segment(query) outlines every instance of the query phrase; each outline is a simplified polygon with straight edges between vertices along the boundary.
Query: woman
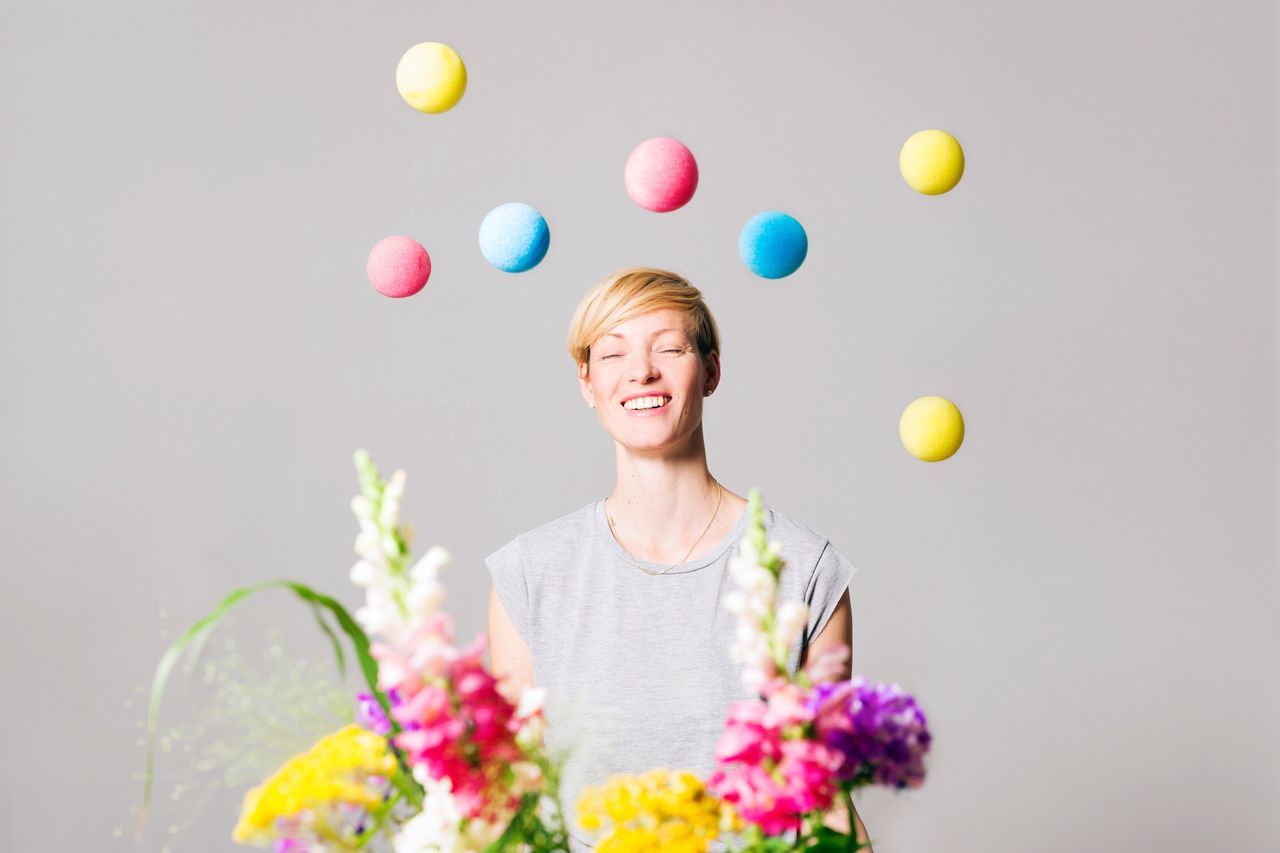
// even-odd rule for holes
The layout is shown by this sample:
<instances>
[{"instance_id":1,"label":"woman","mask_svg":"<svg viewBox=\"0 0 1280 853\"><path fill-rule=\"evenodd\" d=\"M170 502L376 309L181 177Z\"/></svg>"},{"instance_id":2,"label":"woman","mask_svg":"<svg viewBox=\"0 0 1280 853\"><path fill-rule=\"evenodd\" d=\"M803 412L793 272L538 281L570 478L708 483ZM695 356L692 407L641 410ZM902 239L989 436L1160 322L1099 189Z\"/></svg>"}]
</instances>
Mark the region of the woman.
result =
<instances>
[{"instance_id":1,"label":"woman","mask_svg":"<svg viewBox=\"0 0 1280 853\"><path fill-rule=\"evenodd\" d=\"M737 587L727 565L746 527L746 500L717 482L708 469L702 423L703 405L722 379L717 325L697 289L678 275L653 268L623 269L597 284L583 299L570 325L569 350L577 365L581 395L615 443L616 482L611 495L517 537L485 559L492 576L488 629L492 670L517 687L534 684L546 688L547 746L568 752L560 787L574 850L590 848L576 822L576 801L584 785L599 785L614 773L637 773L651 768L688 769L705 778L715 766L714 751L730 703L757 697L730 656L737 619L723 604L723 595ZM856 569L823 536L765 506L767 537L780 542L785 563L777 600L803 600L810 605L809 623L787 660L792 673L827 646L852 646L848 583ZM828 825L847 828L844 812L832 810Z\"/></svg>"}]
</instances>

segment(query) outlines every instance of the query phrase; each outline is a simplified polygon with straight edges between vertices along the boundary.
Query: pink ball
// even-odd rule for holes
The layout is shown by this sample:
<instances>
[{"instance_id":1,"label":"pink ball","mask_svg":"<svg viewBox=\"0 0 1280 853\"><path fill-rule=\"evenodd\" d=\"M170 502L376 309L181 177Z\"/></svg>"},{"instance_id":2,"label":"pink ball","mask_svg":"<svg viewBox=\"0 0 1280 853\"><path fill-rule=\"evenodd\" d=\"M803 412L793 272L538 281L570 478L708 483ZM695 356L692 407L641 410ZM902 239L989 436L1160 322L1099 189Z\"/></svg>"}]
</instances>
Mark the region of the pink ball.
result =
<instances>
[{"instance_id":1,"label":"pink ball","mask_svg":"<svg viewBox=\"0 0 1280 853\"><path fill-rule=\"evenodd\" d=\"M645 209L657 212L667 212L680 208L693 197L698 181L698 170L696 161L690 150L677 140L667 137L657 137L644 141L634 149L627 161L624 177L627 193L634 202Z\"/></svg>"},{"instance_id":2,"label":"pink ball","mask_svg":"<svg viewBox=\"0 0 1280 853\"><path fill-rule=\"evenodd\" d=\"M400 298L414 295L424 287L431 273L431 260L425 248L415 240L404 236L389 236L379 241L371 251L367 263L367 275L374 288L387 297Z\"/></svg>"}]
</instances>

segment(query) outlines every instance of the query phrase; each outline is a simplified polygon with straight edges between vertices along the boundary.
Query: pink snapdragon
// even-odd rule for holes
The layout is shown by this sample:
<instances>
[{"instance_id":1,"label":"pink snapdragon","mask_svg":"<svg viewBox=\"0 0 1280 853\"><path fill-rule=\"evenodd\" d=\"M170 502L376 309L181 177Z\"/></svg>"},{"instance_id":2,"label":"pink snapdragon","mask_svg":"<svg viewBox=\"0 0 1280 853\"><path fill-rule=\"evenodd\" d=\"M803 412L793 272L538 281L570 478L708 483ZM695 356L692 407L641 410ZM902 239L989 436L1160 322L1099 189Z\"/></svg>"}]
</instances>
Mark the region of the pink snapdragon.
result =
<instances>
[{"instance_id":1,"label":"pink snapdragon","mask_svg":"<svg viewBox=\"0 0 1280 853\"><path fill-rule=\"evenodd\" d=\"M732 704L724 731L716 747L717 766L706 785L714 793L732 804L745 821L757 824L768 836L802 828L804 814L829 808L839 788L832 777L840 765L841 755L826 745L809 739L813 717L807 690L780 677L767 683L764 699Z\"/></svg>"}]
</instances>

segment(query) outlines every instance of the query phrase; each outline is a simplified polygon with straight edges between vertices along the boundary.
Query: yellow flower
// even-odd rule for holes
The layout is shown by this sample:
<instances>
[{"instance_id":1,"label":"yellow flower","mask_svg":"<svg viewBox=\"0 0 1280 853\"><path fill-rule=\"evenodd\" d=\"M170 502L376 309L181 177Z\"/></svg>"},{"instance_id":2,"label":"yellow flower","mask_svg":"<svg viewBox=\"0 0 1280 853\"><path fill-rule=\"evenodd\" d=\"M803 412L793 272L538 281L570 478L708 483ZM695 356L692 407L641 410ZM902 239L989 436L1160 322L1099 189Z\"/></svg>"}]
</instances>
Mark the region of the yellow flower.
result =
<instances>
[{"instance_id":1,"label":"yellow flower","mask_svg":"<svg viewBox=\"0 0 1280 853\"><path fill-rule=\"evenodd\" d=\"M658 769L635 776L612 776L602 785L585 788L578 801L578 824L592 833L603 830L608 823L612 827L597 845L602 853L652 853L657 850L672 853L703 853L724 828L733 831L741 829L741 822L728 804L710 794L695 774L687 771L671 771Z\"/></svg>"},{"instance_id":2,"label":"yellow flower","mask_svg":"<svg viewBox=\"0 0 1280 853\"><path fill-rule=\"evenodd\" d=\"M371 784L370 776L389 777L396 770L397 764L385 738L354 725L349 725L322 738L307 751L291 758L263 783L247 792L244 798L240 819L233 833L233 840L239 843L263 843L273 840L273 827L278 819L296 815L306 809L323 809L335 803L349 803L372 809L383 801L383 786Z\"/></svg>"}]
</instances>

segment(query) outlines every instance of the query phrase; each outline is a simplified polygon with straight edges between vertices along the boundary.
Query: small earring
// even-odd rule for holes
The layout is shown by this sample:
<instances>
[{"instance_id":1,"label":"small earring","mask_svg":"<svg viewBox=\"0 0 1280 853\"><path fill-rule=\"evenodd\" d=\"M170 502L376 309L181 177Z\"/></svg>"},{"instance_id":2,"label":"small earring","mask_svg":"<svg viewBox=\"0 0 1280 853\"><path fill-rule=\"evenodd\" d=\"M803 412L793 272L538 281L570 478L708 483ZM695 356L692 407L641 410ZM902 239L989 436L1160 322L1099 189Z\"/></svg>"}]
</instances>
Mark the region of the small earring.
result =
<instances>
[{"instance_id":1,"label":"small earring","mask_svg":"<svg viewBox=\"0 0 1280 853\"><path fill-rule=\"evenodd\" d=\"M704 390L704 397L708 397L712 394L712 390Z\"/></svg>"},{"instance_id":2,"label":"small earring","mask_svg":"<svg viewBox=\"0 0 1280 853\"><path fill-rule=\"evenodd\" d=\"M593 409L596 407L595 406L594 402L589 402L588 404L589 408Z\"/></svg>"}]
</instances>

